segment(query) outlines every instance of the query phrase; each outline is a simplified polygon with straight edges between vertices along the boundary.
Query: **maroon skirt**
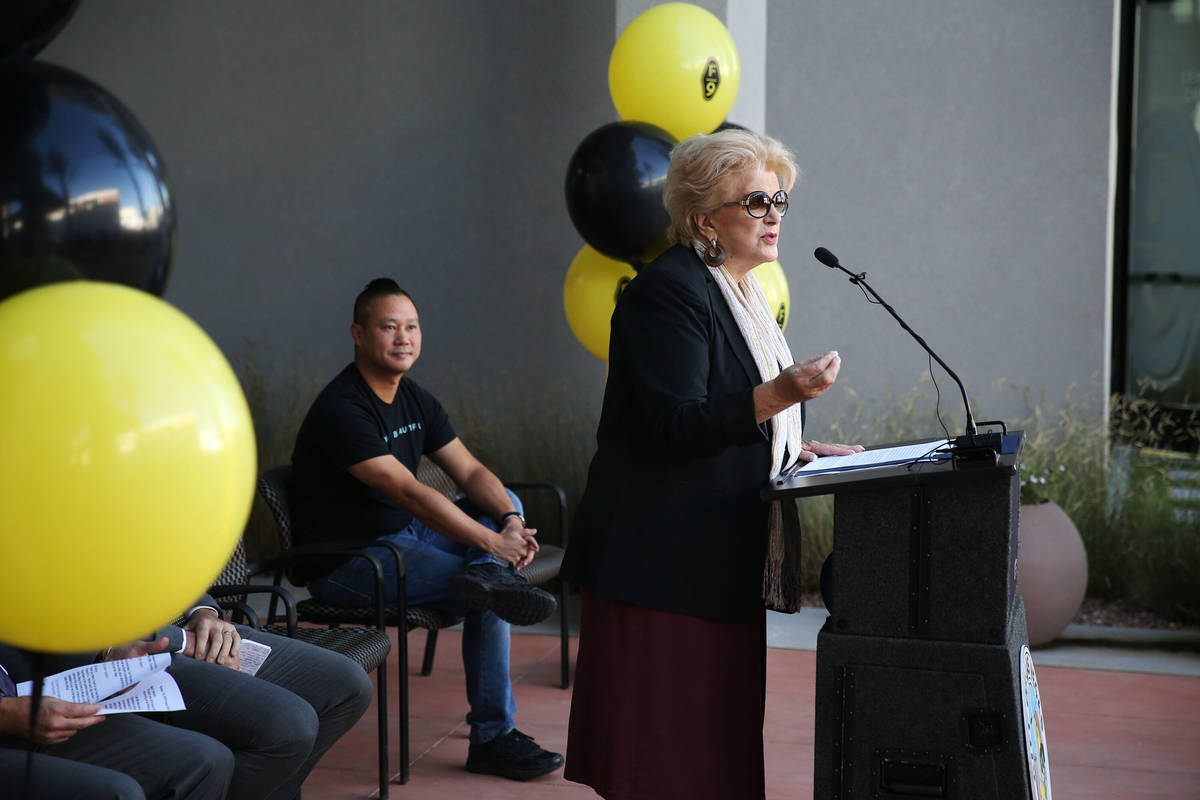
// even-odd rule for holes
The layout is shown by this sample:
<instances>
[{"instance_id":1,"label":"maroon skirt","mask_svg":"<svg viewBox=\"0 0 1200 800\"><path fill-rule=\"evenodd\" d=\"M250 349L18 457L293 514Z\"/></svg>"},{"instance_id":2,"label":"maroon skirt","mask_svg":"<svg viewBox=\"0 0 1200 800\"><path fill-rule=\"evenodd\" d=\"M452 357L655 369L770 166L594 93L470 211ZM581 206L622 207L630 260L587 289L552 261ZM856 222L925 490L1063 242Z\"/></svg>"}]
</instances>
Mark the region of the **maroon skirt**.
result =
<instances>
[{"instance_id":1,"label":"maroon skirt","mask_svg":"<svg viewBox=\"0 0 1200 800\"><path fill-rule=\"evenodd\" d=\"M577 667L570 717L564 778L588 785L607 800L719 800L764 798L763 724L765 703L765 613L745 623L724 623L640 607L584 591Z\"/></svg>"}]
</instances>

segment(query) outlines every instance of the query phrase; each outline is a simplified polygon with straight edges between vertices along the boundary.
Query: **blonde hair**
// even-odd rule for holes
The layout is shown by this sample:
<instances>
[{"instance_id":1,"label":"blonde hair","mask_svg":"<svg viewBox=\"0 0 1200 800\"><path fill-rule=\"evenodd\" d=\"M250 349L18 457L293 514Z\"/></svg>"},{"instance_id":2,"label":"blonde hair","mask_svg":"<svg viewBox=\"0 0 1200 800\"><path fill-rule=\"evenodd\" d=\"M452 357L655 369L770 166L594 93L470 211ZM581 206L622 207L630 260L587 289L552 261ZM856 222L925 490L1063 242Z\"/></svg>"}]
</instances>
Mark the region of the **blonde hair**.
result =
<instances>
[{"instance_id":1,"label":"blonde hair","mask_svg":"<svg viewBox=\"0 0 1200 800\"><path fill-rule=\"evenodd\" d=\"M726 195L739 176L748 171L766 170L777 174L782 188L790 190L800 175L792 154L782 143L768 136L741 129L728 129L709 134L693 136L679 143L672 151L663 197L663 201L670 218L668 237L671 241L686 245L703 238L696 226L694 215L713 210L729 199Z\"/></svg>"}]
</instances>

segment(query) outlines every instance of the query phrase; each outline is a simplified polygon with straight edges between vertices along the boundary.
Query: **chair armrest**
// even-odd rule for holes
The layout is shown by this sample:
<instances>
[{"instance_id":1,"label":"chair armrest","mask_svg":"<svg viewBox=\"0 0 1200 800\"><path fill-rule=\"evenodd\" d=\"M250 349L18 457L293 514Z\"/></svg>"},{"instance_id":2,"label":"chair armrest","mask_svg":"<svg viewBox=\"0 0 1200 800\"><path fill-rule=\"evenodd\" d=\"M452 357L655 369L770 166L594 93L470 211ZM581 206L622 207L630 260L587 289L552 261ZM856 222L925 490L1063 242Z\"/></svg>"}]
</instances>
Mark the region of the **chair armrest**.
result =
<instances>
[{"instance_id":1,"label":"chair armrest","mask_svg":"<svg viewBox=\"0 0 1200 800\"><path fill-rule=\"evenodd\" d=\"M236 624L244 624L257 631L261 631L261 621L257 613L247 602L236 600L227 600L219 602L221 606L228 614L228 620Z\"/></svg>"},{"instance_id":2,"label":"chair armrest","mask_svg":"<svg viewBox=\"0 0 1200 800\"><path fill-rule=\"evenodd\" d=\"M298 620L295 601L290 592L279 586L264 584L226 584L209 587L209 594L216 599L223 597L247 594L256 594L267 593L284 602L287 624L287 635L292 638L295 634ZM257 616L252 610L247 607L256 622L250 627L259 628Z\"/></svg>"},{"instance_id":3,"label":"chair armrest","mask_svg":"<svg viewBox=\"0 0 1200 800\"><path fill-rule=\"evenodd\" d=\"M560 486L551 483L539 482L506 481L504 485L512 490L527 489L544 490L552 492L556 498L559 513L558 526L561 546L565 548L567 544L568 531L567 522L567 502L565 492Z\"/></svg>"},{"instance_id":4,"label":"chair armrest","mask_svg":"<svg viewBox=\"0 0 1200 800\"><path fill-rule=\"evenodd\" d=\"M369 547L383 547L391 550L400 575L405 575L405 564L402 550L392 542L376 539L360 539L348 540L337 539L309 543L301 545L296 545L253 564L251 568L260 568L265 572L298 560L316 555L332 555L355 556L363 555L362 551Z\"/></svg>"},{"instance_id":5,"label":"chair armrest","mask_svg":"<svg viewBox=\"0 0 1200 800\"><path fill-rule=\"evenodd\" d=\"M397 594L401 611L405 609L406 574L403 551L395 543L374 539L356 540L330 540L297 545L256 563L252 569L266 571L274 570L277 584L280 579L282 571L288 563L318 555L331 555L365 559L372 567L375 577L375 588L376 626L379 630L385 630L385 610L387 606L385 599L383 567L379 559L371 553L366 552L366 548L382 548L389 551L397 568Z\"/></svg>"}]
</instances>

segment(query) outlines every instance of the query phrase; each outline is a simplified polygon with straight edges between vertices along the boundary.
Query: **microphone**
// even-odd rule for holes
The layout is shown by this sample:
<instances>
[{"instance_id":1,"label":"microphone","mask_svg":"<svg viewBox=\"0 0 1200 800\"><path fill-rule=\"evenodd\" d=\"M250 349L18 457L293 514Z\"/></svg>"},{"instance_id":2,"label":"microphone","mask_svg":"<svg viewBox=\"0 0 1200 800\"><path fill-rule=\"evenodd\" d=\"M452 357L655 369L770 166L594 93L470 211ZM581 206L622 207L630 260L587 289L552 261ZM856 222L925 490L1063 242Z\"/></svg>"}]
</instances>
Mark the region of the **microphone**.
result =
<instances>
[{"instance_id":1,"label":"microphone","mask_svg":"<svg viewBox=\"0 0 1200 800\"><path fill-rule=\"evenodd\" d=\"M817 247L814 252L814 257L821 263L830 268L840 268L841 266L839 261L835 255L825 247Z\"/></svg>"},{"instance_id":2,"label":"microphone","mask_svg":"<svg viewBox=\"0 0 1200 800\"><path fill-rule=\"evenodd\" d=\"M958 386L966 414L966 432L964 436L956 437L953 441L956 465L995 465L1002 442L1002 435L994 433L979 434L964 385L957 375L929 346L866 281L866 272L854 273L844 267L833 253L825 247L816 247L814 257L825 266L845 272L852 283L869 293L877 303L887 310L896 320L948 374ZM1000 425L1006 434L1007 430L1004 421L987 421L983 425Z\"/></svg>"}]
</instances>

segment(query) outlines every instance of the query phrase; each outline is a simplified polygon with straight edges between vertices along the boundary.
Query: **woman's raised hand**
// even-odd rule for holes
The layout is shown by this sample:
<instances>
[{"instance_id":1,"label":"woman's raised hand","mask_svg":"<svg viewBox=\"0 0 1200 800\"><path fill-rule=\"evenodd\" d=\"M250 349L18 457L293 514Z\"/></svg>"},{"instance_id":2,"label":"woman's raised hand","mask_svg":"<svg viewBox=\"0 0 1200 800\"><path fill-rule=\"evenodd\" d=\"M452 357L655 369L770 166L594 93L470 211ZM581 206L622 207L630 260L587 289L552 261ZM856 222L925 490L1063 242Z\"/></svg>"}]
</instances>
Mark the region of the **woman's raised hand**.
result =
<instances>
[{"instance_id":1,"label":"woman's raised hand","mask_svg":"<svg viewBox=\"0 0 1200 800\"><path fill-rule=\"evenodd\" d=\"M840 370L841 362L837 351L830 351L820 356L798 362L782 370L777 377L756 387L754 393L756 421L761 423L795 404L819 397L833 385Z\"/></svg>"},{"instance_id":2,"label":"woman's raised hand","mask_svg":"<svg viewBox=\"0 0 1200 800\"><path fill-rule=\"evenodd\" d=\"M840 370L841 361L837 351L829 351L823 355L798 362L782 370L776 381L780 383L783 394L794 403L803 402L817 398L833 385Z\"/></svg>"}]
</instances>

